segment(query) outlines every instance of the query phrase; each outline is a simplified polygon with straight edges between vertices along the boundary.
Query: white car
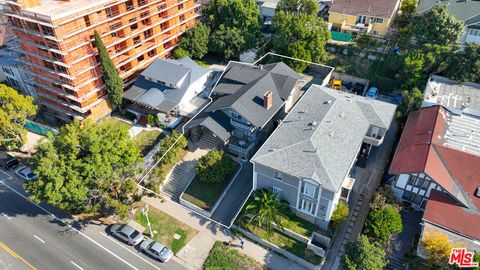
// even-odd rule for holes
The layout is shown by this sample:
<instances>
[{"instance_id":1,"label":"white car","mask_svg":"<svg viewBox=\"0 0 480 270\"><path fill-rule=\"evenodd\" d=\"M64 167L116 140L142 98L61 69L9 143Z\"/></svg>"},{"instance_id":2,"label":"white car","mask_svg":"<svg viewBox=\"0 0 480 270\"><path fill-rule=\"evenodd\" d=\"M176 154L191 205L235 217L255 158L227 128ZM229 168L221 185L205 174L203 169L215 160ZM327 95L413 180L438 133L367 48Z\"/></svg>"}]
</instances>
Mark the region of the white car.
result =
<instances>
[{"instance_id":1,"label":"white car","mask_svg":"<svg viewBox=\"0 0 480 270\"><path fill-rule=\"evenodd\" d=\"M29 181L37 179L37 175L35 175L31 168L23 166L24 167L21 167L16 170L15 169L15 174L26 181Z\"/></svg>"},{"instance_id":2,"label":"white car","mask_svg":"<svg viewBox=\"0 0 480 270\"><path fill-rule=\"evenodd\" d=\"M117 224L112 225L110 229L110 233L115 236L133 246L134 246L140 243L143 239L143 234L131 227L131 226L124 224L117 223Z\"/></svg>"},{"instance_id":3,"label":"white car","mask_svg":"<svg viewBox=\"0 0 480 270\"><path fill-rule=\"evenodd\" d=\"M142 251L159 260L162 262L166 262L171 259L173 255L173 251L172 251L168 248L158 242L157 242L150 238L147 238L141 243L140 248Z\"/></svg>"}]
</instances>

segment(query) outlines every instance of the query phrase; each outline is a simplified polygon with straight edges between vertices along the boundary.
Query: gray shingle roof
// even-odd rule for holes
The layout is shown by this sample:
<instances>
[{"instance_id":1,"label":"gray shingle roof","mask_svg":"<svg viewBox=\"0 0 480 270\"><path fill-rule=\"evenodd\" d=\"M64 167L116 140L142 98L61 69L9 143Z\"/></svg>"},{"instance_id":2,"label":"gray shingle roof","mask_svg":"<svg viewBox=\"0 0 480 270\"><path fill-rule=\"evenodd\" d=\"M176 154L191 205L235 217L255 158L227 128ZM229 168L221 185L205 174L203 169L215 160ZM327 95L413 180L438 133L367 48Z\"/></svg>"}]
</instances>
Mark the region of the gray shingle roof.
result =
<instances>
[{"instance_id":1,"label":"gray shingle roof","mask_svg":"<svg viewBox=\"0 0 480 270\"><path fill-rule=\"evenodd\" d=\"M209 70L197 65L194 61L187 57L178 60L164 59L156 60L145 70L141 73L132 87L123 94L123 97L134 102L157 110L162 112L167 113L174 109L180 102L192 83L211 72ZM149 79L151 79L176 84L180 79L186 77L178 88L173 88ZM170 81L165 80L164 76L170 76ZM171 72L180 72L173 76Z\"/></svg>"},{"instance_id":2,"label":"gray shingle roof","mask_svg":"<svg viewBox=\"0 0 480 270\"><path fill-rule=\"evenodd\" d=\"M300 178L310 178L318 182L325 188L332 191L337 191L348 173L351 165L355 159L370 125L382 125L389 127L394 115L397 106L375 100L366 99L365 97L348 94L316 85L312 85L280 125L253 157L251 161Z\"/></svg>"},{"instance_id":3,"label":"gray shingle roof","mask_svg":"<svg viewBox=\"0 0 480 270\"><path fill-rule=\"evenodd\" d=\"M329 11L333 13L353 15L356 16L361 15L377 17L384 18L388 19L392 17L396 9L399 0L334 0L331 5Z\"/></svg>"},{"instance_id":4,"label":"gray shingle roof","mask_svg":"<svg viewBox=\"0 0 480 270\"><path fill-rule=\"evenodd\" d=\"M442 4L446 4L448 6L448 10L459 20L464 21L467 25L480 22L480 1L474 1L468 0L464 1L454 0L444 0L440 1L436 0L420 0L416 10L417 13L421 13L425 12L429 10L436 5Z\"/></svg>"},{"instance_id":5,"label":"gray shingle roof","mask_svg":"<svg viewBox=\"0 0 480 270\"><path fill-rule=\"evenodd\" d=\"M216 135L224 142L227 142L231 136L230 132L233 130L229 123L229 118L223 112L219 111L214 113L209 113L203 112L194 119L187 124L186 128L188 129L192 127L198 126L202 126L207 128Z\"/></svg>"},{"instance_id":6,"label":"gray shingle roof","mask_svg":"<svg viewBox=\"0 0 480 270\"><path fill-rule=\"evenodd\" d=\"M268 65L262 68L248 64L231 62L228 67L224 75L220 80L213 93L221 96L212 103L206 110L208 112L229 108L234 110L256 127L263 127L278 111L282 106L294 88L301 76L282 63L277 63ZM263 96L268 91L272 91L272 106L267 110L263 105Z\"/></svg>"}]
</instances>

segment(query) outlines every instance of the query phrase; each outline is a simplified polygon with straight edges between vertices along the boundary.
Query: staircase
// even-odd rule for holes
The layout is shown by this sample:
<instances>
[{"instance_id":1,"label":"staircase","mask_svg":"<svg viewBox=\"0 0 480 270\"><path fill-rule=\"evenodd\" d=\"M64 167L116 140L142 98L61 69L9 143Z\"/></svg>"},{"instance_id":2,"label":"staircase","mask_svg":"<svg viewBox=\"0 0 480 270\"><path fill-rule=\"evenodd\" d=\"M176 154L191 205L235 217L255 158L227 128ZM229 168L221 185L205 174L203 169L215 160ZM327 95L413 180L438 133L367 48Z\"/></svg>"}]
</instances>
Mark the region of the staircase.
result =
<instances>
[{"instance_id":1,"label":"staircase","mask_svg":"<svg viewBox=\"0 0 480 270\"><path fill-rule=\"evenodd\" d=\"M164 195L174 201L178 202L181 194L185 189L188 185L194 176L195 172L194 167L189 166L184 162L176 165L169 176L166 180L166 183L162 187L162 191Z\"/></svg>"},{"instance_id":2,"label":"staircase","mask_svg":"<svg viewBox=\"0 0 480 270\"><path fill-rule=\"evenodd\" d=\"M365 195L362 193L360 193L358 199L354 208L350 219L349 220L348 226L345 233L342 241L342 245L340 251L340 255L343 255L345 251L345 245L352 239L350 239L353 227L356 223L359 212L365 198Z\"/></svg>"},{"instance_id":3,"label":"staircase","mask_svg":"<svg viewBox=\"0 0 480 270\"><path fill-rule=\"evenodd\" d=\"M389 257L389 263L385 269L390 270L397 270L406 268L403 265L403 260L399 256L395 256L395 254L391 257Z\"/></svg>"},{"instance_id":4,"label":"staircase","mask_svg":"<svg viewBox=\"0 0 480 270\"><path fill-rule=\"evenodd\" d=\"M212 135L210 134L204 134L200 139L199 141L194 143L194 146L200 148L200 149L211 150L215 148L218 148L219 144L219 140Z\"/></svg>"}]
</instances>

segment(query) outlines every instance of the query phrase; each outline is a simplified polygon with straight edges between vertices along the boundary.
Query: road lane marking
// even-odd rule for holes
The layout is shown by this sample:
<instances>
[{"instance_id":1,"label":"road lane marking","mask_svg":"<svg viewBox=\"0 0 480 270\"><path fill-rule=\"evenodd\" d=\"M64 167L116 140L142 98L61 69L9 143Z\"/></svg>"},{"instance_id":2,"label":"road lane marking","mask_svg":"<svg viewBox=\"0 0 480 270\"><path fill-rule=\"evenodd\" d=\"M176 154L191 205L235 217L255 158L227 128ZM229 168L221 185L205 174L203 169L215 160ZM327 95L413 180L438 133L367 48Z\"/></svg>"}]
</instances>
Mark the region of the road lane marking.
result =
<instances>
[{"instance_id":1,"label":"road lane marking","mask_svg":"<svg viewBox=\"0 0 480 270\"><path fill-rule=\"evenodd\" d=\"M115 240L111 237L110 238L107 234L100 232L100 234L104 236L118 245L127 251L144 261L156 269L161 270L161 269L148 261L142 257L132 251L126 247L122 244Z\"/></svg>"},{"instance_id":2,"label":"road lane marking","mask_svg":"<svg viewBox=\"0 0 480 270\"><path fill-rule=\"evenodd\" d=\"M71 262L72 264L78 268L78 269L83 270L83 268L79 266L79 265L72 261Z\"/></svg>"},{"instance_id":3,"label":"road lane marking","mask_svg":"<svg viewBox=\"0 0 480 270\"><path fill-rule=\"evenodd\" d=\"M1 214L5 217L9 219L10 221L11 219L11 217L10 217L4 213L2 212Z\"/></svg>"},{"instance_id":4,"label":"road lane marking","mask_svg":"<svg viewBox=\"0 0 480 270\"><path fill-rule=\"evenodd\" d=\"M23 258L12 250L7 246L1 242L0 243L0 248L4 249L6 251L15 258L20 260L33 270L37 270L37 268L36 268Z\"/></svg>"},{"instance_id":5,"label":"road lane marking","mask_svg":"<svg viewBox=\"0 0 480 270\"><path fill-rule=\"evenodd\" d=\"M3 180L9 180L13 178L9 175L9 174L4 171L0 169L0 173L1 173L7 176L6 179Z\"/></svg>"},{"instance_id":6,"label":"road lane marking","mask_svg":"<svg viewBox=\"0 0 480 270\"><path fill-rule=\"evenodd\" d=\"M42 239L37 236L37 235L33 235L35 238L44 244L47 243Z\"/></svg>"},{"instance_id":7,"label":"road lane marking","mask_svg":"<svg viewBox=\"0 0 480 270\"><path fill-rule=\"evenodd\" d=\"M4 181L0 180L0 184L4 185L6 187L14 192L19 196L23 198L29 202L33 204L43 211L51 216L55 219L64 224L68 227L84 237L96 245L109 253L113 256L121 261L130 267L135 270L140 270L134 266L116 254L100 244L87 235L73 227L44 208L38 204L32 201L18 191L4 183Z\"/></svg>"}]
</instances>

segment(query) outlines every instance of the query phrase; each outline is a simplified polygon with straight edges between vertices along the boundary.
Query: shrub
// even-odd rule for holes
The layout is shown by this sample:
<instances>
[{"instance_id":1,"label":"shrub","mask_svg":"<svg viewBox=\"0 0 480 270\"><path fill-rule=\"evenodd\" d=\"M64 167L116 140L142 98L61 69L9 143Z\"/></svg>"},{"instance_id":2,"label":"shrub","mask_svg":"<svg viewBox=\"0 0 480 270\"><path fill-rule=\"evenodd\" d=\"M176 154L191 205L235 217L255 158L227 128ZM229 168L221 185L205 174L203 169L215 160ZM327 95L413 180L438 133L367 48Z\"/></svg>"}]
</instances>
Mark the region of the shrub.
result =
<instances>
[{"instance_id":1,"label":"shrub","mask_svg":"<svg viewBox=\"0 0 480 270\"><path fill-rule=\"evenodd\" d=\"M197 176L200 181L205 182L219 182L224 181L226 177L234 173L238 166L238 164L228 155L222 150L212 150L206 155L201 158L200 159L196 168Z\"/></svg>"},{"instance_id":2,"label":"shrub","mask_svg":"<svg viewBox=\"0 0 480 270\"><path fill-rule=\"evenodd\" d=\"M345 254L342 259L343 269L353 270L374 269L383 269L387 265L386 254L384 249L376 243L371 243L365 235L361 235L357 240L347 243L345 250Z\"/></svg>"},{"instance_id":3,"label":"shrub","mask_svg":"<svg viewBox=\"0 0 480 270\"><path fill-rule=\"evenodd\" d=\"M400 210L400 206L391 187L379 187L375 193L373 197L372 201L370 204L370 208L373 209L380 209L384 207L388 204L392 205L396 208Z\"/></svg>"},{"instance_id":4,"label":"shrub","mask_svg":"<svg viewBox=\"0 0 480 270\"><path fill-rule=\"evenodd\" d=\"M147 117L147 123L151 126L156 126L158 123L158 119L156 115L150 114Z\"/></svg>"},{"instance_id":5,"label":"shrub","mask_svg":"<svg viewBox=\"0 0 480 270\"><path fill-rule=\"evenodd\" d=\"M394 206L390 204L386 204L383 208L379 209L372 209L368 215L365 224L365 230L367 235L381 241L387 241L392 234L401 232L403 228L401 216L398 210L394 208Z\"/></svg>"},{"instance_id":6,"label":"shrub","mask_svg":"<svg viewBox=\"0 0 480 270\"><path fill-rule=\"evenodd\" d=\"M332 214L331 218L330 223L331 228L335 230L336 229L343 223L348 216L349 212L349 208L348 207L343 201L339 201L339 202L336 208Z\"/></svg>"},{"instance_id":7,"label":"shrub","mask_svg":"<svg viewBox=\"0 0 480 270\"><path fill-rule=\"evenodd\" d=\"M421 241L421 244L425 250L425 254L429 263L433 265L443 267L447 267L449 258L452 248L454 248L454 245L451 245L448 240L448 236L438 233L427 233Z\"/></svg>"},{"instance_id":8,"label":"shrub","mask_svg":"<svg viewBox=\"0 0 480 270\"><path fill-rule=\"evenodd\" d=\"M162 141L159 151L157 155L157 158L161 158L165 153L165 155L162 160L161 159L160 165L170 164L174 162L175 158L179 152L186 148L186 147L188 143L187 139L182 135L176 131L174 130L171 135L166 136ZM178 138L178 142L168 151L168 150L177 140Z\"/></svg>"}]
</instances>

